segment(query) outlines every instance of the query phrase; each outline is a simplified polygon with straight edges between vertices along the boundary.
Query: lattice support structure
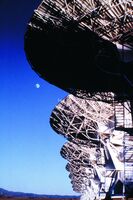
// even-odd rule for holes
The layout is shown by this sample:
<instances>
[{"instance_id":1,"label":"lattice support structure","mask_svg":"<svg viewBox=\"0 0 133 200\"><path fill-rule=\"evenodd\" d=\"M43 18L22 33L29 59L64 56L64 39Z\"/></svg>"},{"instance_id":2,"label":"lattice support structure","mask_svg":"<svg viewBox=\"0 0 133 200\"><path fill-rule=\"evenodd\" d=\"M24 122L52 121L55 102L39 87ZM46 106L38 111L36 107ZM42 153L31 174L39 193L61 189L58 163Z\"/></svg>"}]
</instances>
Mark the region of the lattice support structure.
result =
<instances>
[{"instance_id":1,"label":"lattice support structure","mask_svg":"<svg viewBox=\"0 0 133 200\"><path fill-rule=\"evenodd\" d=\"M133 4L132 0L125 1L123 0L114 1L112 0L97 0L99 1L91 0L92 1L86 0L49 0L43 0L41 4L39 5L38 9L35 10L36 15L42 20L46 23L47 21L51 21L55 26L63 26L63 19L68 22L72 20L78 23L80 28L84 29L87 28L96 32L99 36L109 40L113 42L116 42L120 44L124 44L123 43L129 47L133 47Z\"/></svg>"},{"instance_id":2,"label":"lattice support structure","mask_svg":"<svg viewBox=\"0 0 133 200\"><path fill-rule=\"evenodd\" d=\"M124 131L126 132L130 132L128 131L132 132L133 130L133 123L132 114L130 101L125 101L127 102L121 101L123 102L114 102L115 120L115 129L118 130Z\"/></svg>"},{"instance_id":3,"label":"lattice support structure","mask_svg":"<svg viewBox=\"0 0 133 200\"><path fill-rule=\"evenodd\" d=\"M105 137L106 138L110 134L114 127L114 121L113 117L114 115L114 111L113 107L109 104L104 102L98 101L94 101L82 99L75 97L72 95L68 95L68 97L63 100L56 106L51 115L50 119L50 123L52 127L57 133L62 134L68 139L71 140L86 143L86 142L90 143L92 141L95 141L91 143L93 146L95 142L97 143L101 137ZM109 127L112 126L111 128Z\"/></svg>"},{"instance_id":4,"label":"lattice support structure","mask_svg":"<svg viewBox=\"0 0 133 200\"><path fill-rule=\"evenodd\" d=\"M132 56L133 48L133 4L132 0L86 0L43 0L38 7L34 11L32 16L29 21L25 35L25 43L24 47L28 61L34 71L42 78L52 84L66 91L79 97L86 98L88 99L96 93L108 93L112 92L123 94L126 90L126 98L133 97L132 89L133 87L133 76L131 75L133 59L126 63L119 48L123 48L124 52L129 52ZM123 85L125 86L125 90L123 89Z\"/></svg>"},{"instance_id":5,"label":"lattice support structure","mask_svg":"<svg viewBox=\"0 0 133 200\"><path fill-rule=\"evenodd\" d=\"M111 195L119 193L127 194L131 197L131 192L133 188L133 135L133 126L132 121L133 103L131 104L133 97L133 78L132 74L133 56L133 0L43 0L34 12L28 24L27 30L25 34L25 42L24 47L27 58L33 70L42 78L52 84L70 93L70 94L58 104L52 112L50 119L50 124L54 131L64 136L69 141L61 148L61 154L63 158L69 160L66 168L69 172L73 189L81 194L81 200L90 200L102 198L102 193ZM125 57L124 52L127 52Z\"/></svg>"},{"instance_id":6,"label":"lattice support structure","mask_svg":"<svg viewBox=\"0 0 133 200\"><path fill-rule=\"evenodd\" d=\"M132 178L133 172L132 168L133 162L132 163L133 155L133 139L130 133L128 133L130 127L125 127L128 129L121 130L117 130L115 126L115 119L117 114L114 110L114 101L96 101L95 98L92 100L81 99L73 96L74 95L69 95L64 99L56 106L51 115L50 122L53 129L59 134L61 134L68 139L68 142L64 144L61 150L61 154L64 159L68 160L68 164L66 167L67 171L69 171L72 185L74 190L81 193L82 198L89 198L93 193L96 199L103 198L108 192L111 195L115 195L121 193L127 194L131 195L131 191L133 187L133 183ZM122 115L123 119L131 122L131 111L129 102L124 102L124 112L126 112L126 118ZM115 107L121 103L117 101ZM91 171L91 173L87 173L87 169ZM96 126L92 126L93 123Z\"/></svg>"}]
</instances>

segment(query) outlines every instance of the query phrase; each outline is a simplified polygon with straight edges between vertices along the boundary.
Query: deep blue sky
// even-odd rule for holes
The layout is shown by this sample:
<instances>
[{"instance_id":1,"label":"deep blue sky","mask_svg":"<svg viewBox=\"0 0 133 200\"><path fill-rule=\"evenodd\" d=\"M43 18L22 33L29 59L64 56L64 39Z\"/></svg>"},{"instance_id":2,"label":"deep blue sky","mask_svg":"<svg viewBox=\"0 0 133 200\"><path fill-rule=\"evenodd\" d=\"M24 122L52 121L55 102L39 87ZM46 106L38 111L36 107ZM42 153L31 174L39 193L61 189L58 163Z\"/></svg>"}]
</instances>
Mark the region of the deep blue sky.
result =
<instances>
[{"instance_id":1,"label":"deep blue sky","mask_svg":"<svg viewBox=\"0 0 133 200\"><path fill-rule=\"evenodd\" d=\"M43 80L32 70L26 58L24 50L24 34L28 22L34 10L38 6L41 1L35 0L0 0L0 93L1 91L0 100L0 187L10 190L24 192L31 192L41 194L50 194L69 195L74 194L78 195L77 193L73 192L68 174L65 168L67 161L62 158L60 154L60 150L62 146L66 141L66 139L54 132L50 126L49 121L50 114L58 102L65 97L67 93ZM40 88L36 88L36 84L40 84Z\"/></svg>"}]
</instances>

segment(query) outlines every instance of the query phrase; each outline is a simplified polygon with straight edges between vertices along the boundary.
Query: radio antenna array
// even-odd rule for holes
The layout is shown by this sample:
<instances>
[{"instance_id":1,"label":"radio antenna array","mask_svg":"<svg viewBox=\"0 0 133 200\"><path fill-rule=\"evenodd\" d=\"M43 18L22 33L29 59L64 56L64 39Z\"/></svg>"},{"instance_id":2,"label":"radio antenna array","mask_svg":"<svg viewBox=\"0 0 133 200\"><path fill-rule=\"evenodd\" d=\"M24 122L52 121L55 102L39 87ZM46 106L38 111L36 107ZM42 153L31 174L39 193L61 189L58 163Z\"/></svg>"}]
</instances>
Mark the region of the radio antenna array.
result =
<instances>
[{"instance_id":1,"label":"radio antenna array","mask_svg":"<svg viewBox=\"0 0 133 200\"><path fill-rule=\"evenodd\" d=\"M133 163L133 76L132 72L133 64L133 0L48 0L43 0L34 12L29 21L24 37L24 48L28 62L33 70L43 79L51 84L60 88L69 93L69 95L56 105L51 114L50 119L50 124L54 131L63 136L68 140L61 149L60 153L62 157L68 161L66 169L69 173L69 177L71 180L73 190L81 194L81 200L106 199L112 198L116 195L121 196L121 199L132 197L133 181L133 171L132 167Z\"/></svg>"},{"instance_id":2,"label":"radio antenna array","mask_svg":"<svg viewBox=\"0 0 133 200\"><path fill-rule=\"evenodd\" d=\"M55 108L51 114L50 121L51 126L57 133L62 135L68 139L68 142L64 144L60 152L62 157L68 161L68 165L66 166L66 170L70 172L69 177L72 181L71 181L73 189L81 193L84 198L92 199L93 194L94 195L94 199L105 198L106 194L114 195L118 195L120 191L121 196L125 195L131 195L131 190L133 186L132 181L133 183L133 172L132 168L133 158L133 136L131 135L132 125L131 113L130 106L130 102L125 102L124 107L125 117L123 122L125 125L120 124L120 120L121 107L123 108L122 104L114 102L116 104L100 101L81 99L72 95L69 95L59 103ZM89 169L89 174L86 173ZM119 110L115 111L119 108Z\"/></svg>"}]
</instances>

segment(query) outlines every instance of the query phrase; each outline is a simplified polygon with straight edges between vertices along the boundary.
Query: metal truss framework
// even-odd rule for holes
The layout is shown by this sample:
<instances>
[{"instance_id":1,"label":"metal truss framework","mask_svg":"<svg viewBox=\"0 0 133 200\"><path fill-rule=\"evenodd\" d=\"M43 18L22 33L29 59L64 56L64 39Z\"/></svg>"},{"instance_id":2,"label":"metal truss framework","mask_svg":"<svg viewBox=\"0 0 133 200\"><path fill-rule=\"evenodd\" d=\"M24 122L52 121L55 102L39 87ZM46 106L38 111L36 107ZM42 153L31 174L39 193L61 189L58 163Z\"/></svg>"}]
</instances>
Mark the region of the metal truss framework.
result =
<instances>
[{"instance_id":1,"label":"metal truss framework","mask_svg":"<svg viewBox=\"0 0 133 200\"><path fill-rule=\"evenodd\" d=\"M61 154L63 157L64 158L68 160L69 162L66 167L69 172L70 172L69 177L71 180L72 185L74 190L77 191L77 185L80 186L78 190L79 190L80 193L84 193L85 191L89 190L88 193L90 192L94 192L95 190L95 195L93 194L95 196L97 196L99 192L99 186L98 182L95 177L97 173L97 167L93 167L98 164L95 163L98 163L99 165L104 165L105 163L104 156L100 154L103 154L102 148L90 148L86 145L78 145L71 142L68 142L63 146L61 150ZM95 184L97 187L92 188ZM102 168L99 170L103 171L102 167L99 168ZM91 197L92 198L92 194L89 194Z\"/></svg>"},{"instance_id":2,"label":"metal truss framework","mask_svg":"<svg viewBox=\"0 0 133 200\"><path fill-rule=\"evenodd\" d=\"M76 141L75 139L76 137L77 141L84 142L90 142L90 139L96 142L99 140L100 136L98 132L98 129L100 133L100 128L103 127L106 129L107 133L111 131L112 130L107 127L111 125L110 124L114 123L114 118L113 120L114 112L114 108L109 104L104 102L87 100L75 97L73 95L69 95L57 105L53 111L50 118L50 123L53 129L60 134L62 134L68 139ZM101 134L103 134L102 131Z\"/></svg>"},{"instance_id":3,"label":"metal truss framework","mask_svg":"<svg viewBox=\"0 0 133 200\"><path fill-rule=\"evenodd\" d=\"M34 13L28 25L30 26L25 38L27 39L25 49L27 53L27 57L32 67L38 74L41 77L76 96L69 95L56 106L51 115L50 120L51 127L59 134L63 135L69 141L61 148L61 156L68 161L66 168L69 172L69 177L71 180L72 186L75 191L81 193L81 200L88 200L99 199L103 193L110 193L110 195L120 193L131 195L133 187L133 138L132 133L133 131L131 97L133 98L132 90L133 86L132 81L130 81L130 72L132 61L127 63L123 63L121 68L128 67L128 77L124 74L119 73L119 77L112 79L117 70L119 64L119 60L115 59L111 62L114 57L117 58L117 49L115 45L122 46L122 50L126 48L131 52L133 51L133 0L43 0ZM69 37L58 41L51 40L48 35L54 32L55 29L64 33L71 33L71 29L74 33L82 30L91 30L86 33L95 33L96 37L91 43L98 45L93 56L98 58L98 64L101 59L101 65L93 65L93 61L91 67L96 68L92 74L92 80L85 85L83 81L82 87L77 87L80 82L80 73L75 75L77 79L73 86L73 81L68 86L68 78L66 74L61 80L59 75L51 76L51 70L56 60L60 60L60 51L56 54L54 62L50 62L51 52L55 55L56 45L58 42L59 48L64 44L64 49L69 46L72 40L67 41ZM80 47L76 52L76 57L80 50L80 54L81 58L75 63L75 58L69 57L76 68L79 60L79 67L82 64L86 72L86 62L88 65L88 59L84 61L85 55L92 53L89 50L88 54L84 51L81 57L82 47L85 49L85 45L78 46ZM45 54L46 64L41 52L40 43L42 38L44 41ZM124 78L122 80L126 80L127 94L124 93L123 86L121 79L121 74ZM62 62L56 62L56 67L60 66L57 71L63 76L62 69ZM95 76L98 72L102 72L105 70L106 72L100 75L101 79L97 82ZM85 83L91 76L83 72L83 79L86 75ZM45 33L39 41L37 39L41 31ZM107 64L111 66L111 74L106 68ZM107 88L104 89L104 82L101 81L102 77L107 84ZM117 90L112 90L112 83L117 86ZM43 68L49 64L47 74ZM45 36L49 37L50 47L46 40ZM30 45L35 48L34 50L28 49ZM67 69L68 61L64 68ZM36 46L40 48L38 53ZM118 92L116 94L109 91ZM72 44L76 46L77 42ZM71 74L72 80L73 80L73 74ZM120 185L120 191L117 190ZM85 40L81 40L81 44ZM103 41L103 45L99 44ZM109 73L109 77L105 76ZM54 43L54 49L52 44ZM107 59L108 56L112 56Z\"/></svg>"},{"instance_id":4,"label":"metal truss framework","mask_svg":"<svg viewBox=\"0 0 133 200\"><path fill-rule=\"evenodd\" d=\"M119 93L123 95L124 91L125 93L122 98L128 99L132 97L133 98L132 87L133 89L133 78L130 72L132 69L132 60L126 63L123 57L123 50L121 54L117 46L121 46L122 50L128 49L131 54L133 50L133 0L43 0L34 12L30 20L25 36L25 44L24 46L27 58L34 71L43 79L78 97L89 99L97 93L103 93L105 100L108 95L109 97L109 92ZM126 69L124 73L122 69ZM65 74L63 69L65 69Z\"/></svg>"},{"instance_id":5,"label":"metal truss framework","mask_svg":"<svg viewBox=\"0 0 133 200\"><path fill-rule=\"evenodd\" d=\"M35 12L38 17L46 23L49 22L58 27L66 28L66 23L71 21L72 22L78 24L81 29L87 28L98 34L101 37L115 43L123 44L129 47L129 48L133 48L133 1L131 0L76 0L43 0Z\"/></svg>"},{"instance_id":6,"label":"metal truss framework","mask_svg":"<svg viewBox=\"0 0 133 200\"><path fill-rule=\"evenodd\" d=\"M51 115L50 122L53 129L59 134L61 134L68 139L68 142L64 144L60 152L63 158L69 161L65 169L70 172L69 177L71 180L72 186L74 191L81 193L81 199L96 199L103 198L108 191L111 195L119 193L124 194L131 195L131 191L133 187L133 171L132 167L133 163L133 136L131 135L132 125L131 107L130 102L120 102L116 101L112 102L97 101L93 100L87 100L78 98L71 95L69 95L64 99L56 106ZM121 187L120 191L117 190ZM93 123L96 126L92 126Z\"/></svg>"}]
</instances>

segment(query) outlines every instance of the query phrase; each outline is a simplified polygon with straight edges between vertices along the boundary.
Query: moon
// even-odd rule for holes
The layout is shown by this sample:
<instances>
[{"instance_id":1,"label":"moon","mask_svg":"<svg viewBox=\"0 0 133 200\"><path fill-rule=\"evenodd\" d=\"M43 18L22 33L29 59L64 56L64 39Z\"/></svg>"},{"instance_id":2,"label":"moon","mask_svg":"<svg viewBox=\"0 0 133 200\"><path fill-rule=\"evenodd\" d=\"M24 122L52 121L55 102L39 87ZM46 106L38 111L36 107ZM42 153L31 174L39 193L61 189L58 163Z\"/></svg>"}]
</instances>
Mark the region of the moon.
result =
<instances>
[{"instance_id":1,"label":"moon","mask_svg":"<svg viewBox=\"0 0 133 200\"><path fill-rule=\"evenodd\" d=\"M36 83L35 86L37 89L40 88L40 84Z\"/></svg>"}]
</instances>

